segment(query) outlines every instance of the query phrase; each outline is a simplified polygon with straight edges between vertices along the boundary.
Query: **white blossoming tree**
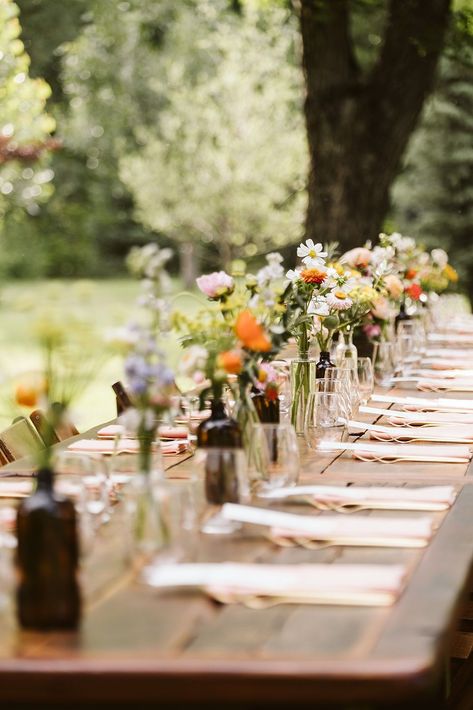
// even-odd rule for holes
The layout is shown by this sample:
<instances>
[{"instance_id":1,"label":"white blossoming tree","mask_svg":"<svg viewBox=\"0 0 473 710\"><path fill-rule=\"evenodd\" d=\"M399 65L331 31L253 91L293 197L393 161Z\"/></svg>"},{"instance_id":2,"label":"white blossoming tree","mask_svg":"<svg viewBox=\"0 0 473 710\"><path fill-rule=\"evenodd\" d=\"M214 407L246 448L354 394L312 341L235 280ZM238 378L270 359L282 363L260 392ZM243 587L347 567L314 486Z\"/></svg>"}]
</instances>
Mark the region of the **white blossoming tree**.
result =
<instances>
[{"instance_id":1,"label":"white blossoming tree","mask_svg":"<svg viewBox=\"0 0 473 710\"><path fill-rule=\"evenodd\" d=\"M228 15L228 4L214 0L196 0L183 8L179 20L173 24L165 37L160 63L147 88L159 95L166 87L166 101L153 126L137 126L136 133L141 148L121 160L121 176L133 194L139 219L149 228L172 236L183 243L188 256L199 243L213 247L222 266L236 256L251 257L261 252L293 242L300 236L305 207L306 144L302 113L302 77L293 56L297 49L297 30L289 13L278 6L265 13L257 4L246 4L242 15Z\"/></svg>"}]
</instances>

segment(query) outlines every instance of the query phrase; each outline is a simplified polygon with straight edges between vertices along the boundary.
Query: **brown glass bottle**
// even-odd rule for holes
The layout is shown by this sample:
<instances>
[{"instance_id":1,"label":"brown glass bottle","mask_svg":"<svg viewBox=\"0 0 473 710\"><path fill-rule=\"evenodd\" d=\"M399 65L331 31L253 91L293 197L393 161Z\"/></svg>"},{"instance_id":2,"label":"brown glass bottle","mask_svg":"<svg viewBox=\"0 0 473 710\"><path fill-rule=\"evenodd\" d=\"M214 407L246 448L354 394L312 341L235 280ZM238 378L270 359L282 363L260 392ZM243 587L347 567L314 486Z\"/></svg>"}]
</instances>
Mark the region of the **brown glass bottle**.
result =
<instances>
[{"instance_id":1,"label":"brown glass bottle","mask_svg":"<svg viewBox=\"0 0 473 710\"><path fill-rule=\"evenodd\" d=\"M242 448L242 437L240 428L237 422L226 415L224 403L221 399L214 399L211 404L211 414L209 418L201 422L197 430L197 445L201 448L217 447L226 448Z\"/></svg>"},{"instance_id":2,"label":"brown glass bottle","mask_svg":"<svg viewBox=\"0 0 473 710\"><path fill-rule=\"evenodd\" d=\"M17 599L17 611L21 627L35 629L73 629L78 626L80 618L80 594L77 575L79 556L75 508L71 501L55 494L53 488L53 473L48 467L38 471L36 491L19 505L17 517L17 530L18 544L16 561L18 578Z\"/></svg>"},{"instance_id":3,"label":"brown glass bottle","mask_svg":"<svg viewBox=\"0 0 473 710\"><path fill-rule=\"evenodd\" d=\"M251 394L253 402L259 418L262 423L279 423L280 417L279 398L269 399L263 392L253 389Z\"/></svg>"},{"instance_id":4,"label":"brown glass bottle","mask_svg":"<svg viewBox=\"0 0 473 710\"><path fill-rule=\"evenodd\" d=\"M329 368L334 367L334 365L330 359L330 353L327 351L321 351L320 353L319 360L316 365L316 379L323 379L325 376L325 371Z\"/></svg>"}]
</instances>

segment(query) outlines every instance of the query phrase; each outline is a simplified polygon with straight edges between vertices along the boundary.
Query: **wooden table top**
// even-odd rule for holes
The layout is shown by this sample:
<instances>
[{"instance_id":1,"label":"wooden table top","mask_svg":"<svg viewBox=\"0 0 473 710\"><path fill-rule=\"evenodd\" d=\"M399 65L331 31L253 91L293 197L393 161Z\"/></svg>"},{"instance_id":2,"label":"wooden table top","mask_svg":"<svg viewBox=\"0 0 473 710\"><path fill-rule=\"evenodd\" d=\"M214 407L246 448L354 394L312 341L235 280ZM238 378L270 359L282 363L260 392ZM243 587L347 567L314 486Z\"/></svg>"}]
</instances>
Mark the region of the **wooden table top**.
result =
<instances>
[{"instance_id":1,"label":"wooden table top","mask_svg":"<svg viewBox=\"0 0 473 710\"><path fill-rule=\"evenodd\" d=\"M19 702L56 702L133 703L154 701L180 703L186 707L231 701L236 704L315 703L395 702L402 703L431 697L441 682L444 661L448 656L451 635L470 591L473 554L473 465L419 463L387 464L355 462L350 456L309 454L303 449L301 483L413 485L451 483L459 487L459 496L449 512L435 514L439 528L427 549L337 547L315 550L278 548L263 538L200 536L196 558L201 561L255 561L275 563L322 562L329 564L360 563L403 563L409 566L408 584L400 599L390 608L283 605L264 610L252 610L239 606L222 606L197 593L158 592L139 583L129 571L123 549L123 513L118 505L110 523L100 529L92 551L83 562L82 574L85 608L81 631L76 634L25 633L18 630L11 605L5 605L0 615L0 701ZM177 486L193 473L193 457L185 456L166 458L167 477ZM9 476L31 474L31 462L26 459L4 467L0 473ZM376 515L392 516L400 513L377 511ZM401 513L415 517L421 513Z\"/></svg>"}]
</instances>

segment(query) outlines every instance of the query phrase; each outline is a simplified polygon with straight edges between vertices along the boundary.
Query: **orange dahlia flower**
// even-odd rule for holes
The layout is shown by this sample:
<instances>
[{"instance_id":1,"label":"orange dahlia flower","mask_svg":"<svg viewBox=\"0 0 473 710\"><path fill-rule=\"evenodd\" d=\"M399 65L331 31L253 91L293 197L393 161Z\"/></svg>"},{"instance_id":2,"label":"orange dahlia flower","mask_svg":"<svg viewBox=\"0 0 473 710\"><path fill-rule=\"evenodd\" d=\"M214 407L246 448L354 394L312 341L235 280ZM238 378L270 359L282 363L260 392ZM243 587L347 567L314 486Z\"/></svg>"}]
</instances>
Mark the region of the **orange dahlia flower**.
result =
<instances>
[{"instance_id":1,"label":"orange dahlia flower","mask_svg":"<svg viewBox=\"0 0 473 710\"><path fill-rule=\"evenodd\" d=\"M326 272L317 270L316 268L312 268L308 269L301 270L301 277L304 282L314 284L321 284L324 280L326 276Z\"/></svg>"}]
</instances>

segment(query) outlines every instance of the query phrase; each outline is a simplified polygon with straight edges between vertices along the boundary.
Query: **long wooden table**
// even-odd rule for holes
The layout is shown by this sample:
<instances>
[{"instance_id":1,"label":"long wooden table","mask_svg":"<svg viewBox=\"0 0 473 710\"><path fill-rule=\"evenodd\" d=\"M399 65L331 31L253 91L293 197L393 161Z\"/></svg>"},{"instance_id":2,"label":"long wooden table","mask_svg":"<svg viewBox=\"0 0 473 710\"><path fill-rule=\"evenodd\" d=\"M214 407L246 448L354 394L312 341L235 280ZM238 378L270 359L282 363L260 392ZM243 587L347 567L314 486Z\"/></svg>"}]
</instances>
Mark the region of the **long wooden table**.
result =
<instances>
[{"instance_id":1,"label":"long wooden table","mask_svg":"<svg viewBox=\"0 0 473 710\"><path fill-rule=\"evenodd\" d=\"M12 607L6 605L0 617L0 701L4 703L76 704L127 704L134 707L156 702L162 707L191 708L228 705L233 708L328 706L351 707L443 707L447 668L453 634L468 605L473 559L473 486L473 465L423 464L387 464L355 462L348 454L323 456L302 450L302 482L350 485L392 484L405 486L449 482L459 487L459 496L449 512L436 514L438 529L427 549L348 548L337 547L315 550L277 548L263 538L200 536L196 559L203 561L262 561L275 563L322 562L327 564L362 563L405 563L410 569L408 584L398 603L389 608L283 605L264 610L219 605L199 593L159 593L135 580L127 567L121 535L123 520L119 505L109 524L101 528L92 551L83 564L85 611L81 631L76 634L35 634L18 631ZM192 456L166 458L167 476L178 487L193 473ZM4 476L31 474L31 462L25 459L2 468ZM376 515L393 516L401 513L376 511Z\"/></svg>"}]
</instances>

